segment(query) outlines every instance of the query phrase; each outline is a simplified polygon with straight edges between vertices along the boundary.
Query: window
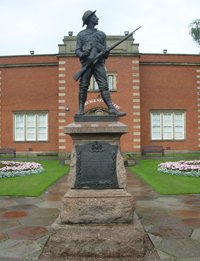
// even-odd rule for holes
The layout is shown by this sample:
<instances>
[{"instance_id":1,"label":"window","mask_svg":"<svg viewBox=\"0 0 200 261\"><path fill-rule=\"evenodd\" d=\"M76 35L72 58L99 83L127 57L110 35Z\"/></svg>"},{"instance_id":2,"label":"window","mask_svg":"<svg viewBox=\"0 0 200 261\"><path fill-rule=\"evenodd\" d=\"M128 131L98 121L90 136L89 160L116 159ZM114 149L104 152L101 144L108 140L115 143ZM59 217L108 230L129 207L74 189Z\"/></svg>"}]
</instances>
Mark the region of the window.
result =
<instances>
[{"instance_id":1,"label":"window","mask_svg":"<svg viewBox=\"0 0 200 261\"><path fill-rule=\"evenodd\" d=\"M107 73L108 86L110 91L115 91L116 89L116 75L117 77L116 73ZM90 85L89 90L90 91L99 91L99 89L96 81L94 77L92 76Z\"/></svg>"},{"instance_id":2,"label":"window","mask_svg":"<svg viewBox=\"0 0 200 261\"><path fill-rule=\"evenodd\" d=\"M45 111L40 113L14 113L14 140L17 141L47 141L48 139L48 115Z\"/></svg>"},{"instance_id":3,"label":"window","mask_svg":"<svg viewBox=\"0 0 200 261\"><path fill-rule=\"evenodd\" d=\"M160 112L162 111L153 111L155 112L151 112L151 139L154 140L181 140L185 139L185 112L181 111L173 111L175 112L170 111L166 111Z\"/></svg>"}]
</instances>

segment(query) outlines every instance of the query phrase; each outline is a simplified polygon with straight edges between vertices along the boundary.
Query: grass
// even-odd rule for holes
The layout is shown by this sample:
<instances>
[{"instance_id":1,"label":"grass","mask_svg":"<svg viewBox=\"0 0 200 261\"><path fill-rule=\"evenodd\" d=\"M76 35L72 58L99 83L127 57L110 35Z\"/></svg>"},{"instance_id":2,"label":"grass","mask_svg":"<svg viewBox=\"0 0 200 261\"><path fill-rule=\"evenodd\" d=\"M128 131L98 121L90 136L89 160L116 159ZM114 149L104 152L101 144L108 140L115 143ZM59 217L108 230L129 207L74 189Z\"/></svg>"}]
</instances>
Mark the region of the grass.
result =
<instances>
[{"instance_id":1,"label":"grass","mask_svg":"<svg viewBox=\"0 0 200 261\"><path fill-rule=\"evenodd\" d=\"M69 167L64 165L61 165L60 161L56 160L52 160L40 161L37 160L37 162L41 163L41 164L45 170L42 174L28 176L9 178L1 178L0 181L0 196L25 196L29 197L31 196L36 197L40 195L50 186L54 183L61 177L69 171Z\"/></svg>"},{"instance_id":2,"label":"grass","mask_svg":"<svg viewBox=\"0 0 200 261\"><path fill-rule=\"evenodd\" d=\"M161 194L166 195L188 194L199 194L200 192L200 177L190 177L178 176L160 173L161 172L157 171L157 167L159 163L169 161L169 160L162 159L162 160L149 159L147 160L141 160L138 164L138 165L130 167L129 169L151 186L155 191Z\"/></svg>"}]
</instances>

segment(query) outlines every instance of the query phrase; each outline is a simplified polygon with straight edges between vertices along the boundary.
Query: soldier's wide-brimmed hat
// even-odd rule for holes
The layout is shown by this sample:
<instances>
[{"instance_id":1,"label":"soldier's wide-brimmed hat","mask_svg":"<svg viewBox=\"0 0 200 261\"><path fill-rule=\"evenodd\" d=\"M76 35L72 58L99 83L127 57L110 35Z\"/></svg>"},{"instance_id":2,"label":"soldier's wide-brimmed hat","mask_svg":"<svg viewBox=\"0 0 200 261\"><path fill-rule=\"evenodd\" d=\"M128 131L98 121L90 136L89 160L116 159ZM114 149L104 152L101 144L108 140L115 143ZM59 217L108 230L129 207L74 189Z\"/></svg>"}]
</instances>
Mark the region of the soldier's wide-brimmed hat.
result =
<instances>
[{"instance_id":1,"label":"soldier's wide-brimmed hat","mask_svg":"<svg viewBox=\"0 0 200 261\"><path fill-rule=\"evenodd\" d=\"M82 17L83 23L82 27L83 26L85 25L88 18L96 12L96 10L94 11L89 10L85 11L85 12Z\"/></svg>"}]
</instances>

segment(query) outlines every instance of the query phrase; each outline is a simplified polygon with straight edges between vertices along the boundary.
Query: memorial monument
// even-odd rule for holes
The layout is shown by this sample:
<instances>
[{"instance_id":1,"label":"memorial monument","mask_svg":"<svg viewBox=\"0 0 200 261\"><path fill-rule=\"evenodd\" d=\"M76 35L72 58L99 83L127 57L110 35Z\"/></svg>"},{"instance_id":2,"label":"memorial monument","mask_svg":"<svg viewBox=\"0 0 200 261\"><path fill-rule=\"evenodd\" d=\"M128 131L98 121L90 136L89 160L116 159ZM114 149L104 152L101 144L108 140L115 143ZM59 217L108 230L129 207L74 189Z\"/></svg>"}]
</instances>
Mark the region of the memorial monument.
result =
<instances>
[{"instance_id":1,"label":"memorial monument","mask_svg":"<svg viewBox=\"0 0 200 261\"><path fill-rule=\"evenodd\" d=\"M79 88L79 108L78 112L75 116L73 122L65 127L64 131L66 135L70 135L73 141L73 148L71 154L70 172L68 178L68 184L69 188L63 198L59 216L51 227L51 234L43 253L42 257L54 259L53 258L81 257L86 258L92 257L99 258L118 258L122 257L143 258L145 250L144 244L145 238L145 233L141 224L134 213L134 198L126 191L126 172L123 159L120 150L120 139L122 135L127 133L128 129L126 125L118 121L118 117L125 116L126 112L120 112L113 107L111 98L108 86L104 63L109 54L110 50L132 35L132 33L121 40L110 48L106 48L106 36L104 32L94 29L98 22L96 11L87 10L82 17L83 25L87 25L86 29L80 32L77 36L77 43L76 54L80 59L82 66L81 70L73 76L75 80L80 79ZM102 98L107 106L109 115L104 116L90 116L84 115L84 105L86 101L89 83L92 75L94 75L98 85Z\"/></svg>"}]
</instances>

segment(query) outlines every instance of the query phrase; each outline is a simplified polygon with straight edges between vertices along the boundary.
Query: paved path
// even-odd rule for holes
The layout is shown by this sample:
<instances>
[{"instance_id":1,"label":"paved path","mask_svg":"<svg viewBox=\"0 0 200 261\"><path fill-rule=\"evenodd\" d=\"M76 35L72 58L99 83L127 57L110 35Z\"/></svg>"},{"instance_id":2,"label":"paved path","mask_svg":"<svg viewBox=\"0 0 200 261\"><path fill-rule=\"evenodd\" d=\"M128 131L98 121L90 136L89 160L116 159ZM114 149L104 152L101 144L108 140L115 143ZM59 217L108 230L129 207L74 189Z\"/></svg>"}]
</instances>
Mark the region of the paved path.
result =
<instances>
[{"instance_id":1,"label":"paved path","mask_svg":"<svg viewBox=\"0 0 200 261\"><path fill-rule=\"evenodd\" d=\"M162 196L156 193L147 185L134 175L128 173L128 191L133 194L136 201L136 212L155 247L158 254L157 260L161 260L196 261L200 261L200 195ZM54 221L59 213L60 201L66 191L66 175L39 198L24 198L0 197L0 261L26 261L37 260L49 236L48 228ZM133 258L128 260L134 261ZM83 261L88 261L88 258Z\"/></svg>"}]
</instances>

